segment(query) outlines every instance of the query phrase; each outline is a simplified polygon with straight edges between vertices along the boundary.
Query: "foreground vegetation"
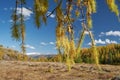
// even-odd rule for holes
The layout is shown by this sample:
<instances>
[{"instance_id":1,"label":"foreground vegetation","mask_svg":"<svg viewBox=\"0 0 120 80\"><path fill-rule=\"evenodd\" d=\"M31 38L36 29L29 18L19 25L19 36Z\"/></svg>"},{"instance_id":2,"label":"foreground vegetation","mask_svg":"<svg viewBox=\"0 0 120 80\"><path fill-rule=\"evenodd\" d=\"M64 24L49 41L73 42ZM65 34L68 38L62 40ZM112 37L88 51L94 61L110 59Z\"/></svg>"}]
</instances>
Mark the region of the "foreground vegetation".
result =
<instances>
[{"instance_id":1,"label":"foreground vegetation","mask_svg":"<svg viewBox=\"0 0 120 80\"><path fill-rule=\"evenodd\" d=\"M100 65L102 69L102 71L98 71L97 67L95 65L91 64L83 64L85 63L80 64L76 64L71 67L71 71L68 72L67 66L65 64L56 62L29 62L13 61L0 61L0 80L120 80L118 79L114 79L118 77L119 79L120 71L120 66L108 65Z\"/></svg>"}]
</instances>

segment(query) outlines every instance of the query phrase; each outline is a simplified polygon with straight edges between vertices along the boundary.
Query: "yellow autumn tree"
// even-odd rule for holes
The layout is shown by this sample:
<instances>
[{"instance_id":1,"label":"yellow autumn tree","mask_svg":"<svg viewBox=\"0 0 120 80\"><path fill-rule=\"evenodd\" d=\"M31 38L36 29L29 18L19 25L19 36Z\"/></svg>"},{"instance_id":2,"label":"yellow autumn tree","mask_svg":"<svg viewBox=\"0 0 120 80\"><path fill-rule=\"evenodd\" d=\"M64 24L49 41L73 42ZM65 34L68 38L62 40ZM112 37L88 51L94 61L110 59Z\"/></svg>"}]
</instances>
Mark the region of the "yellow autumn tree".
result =
<instances>
[{"instance_id":1,"label":"yellow autumn tree","mask_svg":"<svg viewBox=\"0 0 120 80\"><path fill-rule=\"evenodd\" d=\"M91 31L90 31L92 27L92 19L91 15L97 12L96 8L97 4L96 6L97 1L95 0L59 0L54 0L54 4L56 4L57 5L50 14L46 16L48 9L50 5L48 0L34 0L34 11L33 9L35 16L35 22L37 27L39 28L41 23L42 22L46 23L47 19L51 14L55 13L56 15L57 26L56 27L56 46L60 55L64 54L65 61L68 66L69 71L71 69L71 65L74 64L74 60L80 52L82 44L84 40L85 36L85 32L86 30L89 34L91 41L91 45L93 52L94 60L97 65L99 68L100 70L99 61L99 57L95 44L94 37ZM16 24L16 21L18 21L18 17L16 13L17 3L19 1L21 2L21 8L22 8L22 4L26 3L25 2L25 0L20 0L16 0L16 7L13 14L13 23L12 32L12 36L17 39L22 38L22 49L24 53L25 51L24 43L25 33L25 27L23 24L24 22L22 14L22 10L21 11L21 15L20 26L22 27L18 28L19 24ZM119 17L119 12L118 7L116 4L116 0L106 0L106 2L110 10L114 13ZM74 22L79 19L81 19L80 25L77 25L77 27L82 27L82 31L79 38L78 42L75 42L75 39L74 34L75 36ZM64 4L65 6L62 5Z\"/></svg>"}]
</instances>

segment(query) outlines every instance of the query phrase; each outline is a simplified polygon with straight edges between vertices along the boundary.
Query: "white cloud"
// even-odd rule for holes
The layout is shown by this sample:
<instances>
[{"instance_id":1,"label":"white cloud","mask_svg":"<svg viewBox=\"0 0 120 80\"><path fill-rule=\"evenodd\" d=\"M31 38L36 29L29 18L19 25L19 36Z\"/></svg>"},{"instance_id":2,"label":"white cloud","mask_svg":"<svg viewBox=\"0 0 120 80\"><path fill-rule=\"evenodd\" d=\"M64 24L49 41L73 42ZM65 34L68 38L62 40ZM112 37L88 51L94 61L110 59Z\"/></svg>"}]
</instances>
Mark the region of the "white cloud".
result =
<instances>
[{"instance_id":1,"label":"white cloud","mask_svg":"<svg viewBox=\"0 0 120 80\"><path fill-rule=\"evenodd\" d=\"M90 33L87 31L85 31L85 34L88 35Z\"/></svg>"},{"instance_id":2,"label":"white cloud","mask_svg":"<svg viewBox=\"0 0 120 80\"><path fill-rule=\"evenodd\" d=\"M99 36L100 37L104 35L106 33L102 32L101 32Z\"/></svg>"},{"instance_id":3,"label":"white cloud","mask_svg":"<svg viewBox=\"0 0 120 80\"><path fill-rule=\"evenodd\" d=\"M39 43L43 46L46 46L48 44L44 42Z\"/></svg>"},{"instance_id":4,"label":"white cloud","mask_svg":"<svg viewBox=\"0 0 120 80\"><path fill-rule=\"evenodd\" d=\"M117 44L117 41L113 41L113 40L106 39L105 41L107 44L111 44L112 43Z\"/></svg>"},{"instance_id":5,"label":"white cloud","mask_svg":"<svg viewBox=\"0 0 120 80\"><path fill-rule=\"evenodd\" d=\"M34 49L36 48L30 45L25 45L25 47L30 49Z\"/></svg>"},{"instance_id":6,"label":"white cloud","mask_svg":"<svg viewBox=\"0 0 120 80\"><path fill-rule=\"evenodd\" d=\"M21 14L21 10L23 9L23 14L25 18L25 20L29 19L31 15L32 14L34 13L30 10L24 7L21 9L22 8L17 8L17 13L20 14Z\"/></svg>"},{"instance_id":7,"label":"white cloud","mask_svg":"<svg viewBox=\"0 0 120 80\"><path fill-rule=\"evenodd\" d=\"M7 21L10 22L10 23L14 21L12 20Z\"/></svg>"},{"instance_id":8,"label":"white cloud","mask_svg":"<svg viewBox=\"0 0 120 80\"><path fill-rule=\"evenodd\" d=\"M112 42L108 39L104 40L106 41L106 43L110 44Z\"/></svg>"},{"instance_id":9,"label":"white cloud","mask_svg":"<svg viewBox=\"0 0 120 80\"><path fill-rule=\"evenodd\" d=\"M17 47L13 45L10 47L15 48Z\"/></svg>"},{"instance_id":10,"label":"white cloud","mask_svg":"<svg viewBox=\"0 0 120 80\"><path fill-rule=\"evenodd\" d=\"M55 54L57 53L47 52L42 53L38 52L29 52L25 54L30 55L50 55Z\"/></svg>"},{"instance_id":11,"label":"white cloud","mask_svg":"<svg viewBox=\"0 0 120 80\"><path fill-rule=\"evenodd\" d=\"M4 25L5 21L4 20L1 21Z\"/></svg>"},{"instance_id":12,"label":"white cloud","mask_svg":"<svg viewBox=\"0 0 120 80\"><path fill-rule=\"evenodd\" d=\"M8 9L13 10L13 8L11 7Z\"/></svg>"},{"instance_id":13,"label":"white cloud","mask_svg":"<svg viewBox=\"0 0 120 80\"><path fill-rule=\"evenodd\" d=\"M54 42L46 42L48 43L44 42L41 42L40 45L43 46L50 45L54 45L56 43Z\"/></svg>"},{"instance_id":14,"label":"white cloud","mask_svg":"<svg viewBox=\"0 0 120 80\"><path fill-rule=\"evenodd\" d=\"M85 21L85 19L77 19L80 21Z\"/></svg>"},{"instance_id":15,"label":"white cloud","mask_svg":"<svg viewBox=\"0 0 120 80\"><path fill-rule=\"evenodd\" d=\"M103 40L100 39L96 40L95 39L95 44L104 44L102 45L107 44L113 44L111 43L117 44L117 41L109 40L111 39L107 39ZM88 45L91 45L91 42L89 42Z\"/></svg>"},{"instance_id":16,"label":"white cloud","mask_svg":"<svg viewBox=\"0 0 120 80\"><path fill-rule=\"evenodd\" d=\"M106 32L106 36L119 36L120 38L120 31L108 31L110 32Z\"/></svg>"},{"instance_id":17,"label":"white cloud","mask_svg":"<svg viewBox=\"0 0 120 80\"><path fill-rule=\"evenodd\" d=\"M77 41L80 39L78 38L73 39Z\"/></svg>"},{"instance_id":18,"label":"white cloud","mask_svg":"<svg viewBox=\"0 0 120 80\"><path fill-rule=\"evenodd\" d=\"M99 40L95 40L95 44L106 44L105 41L104 41L100 39ZM89 42L88 45L91 45L91 42Z\"/></svg>"},{"instance_id":19,"label":"white cloud","mask_svg":"<svg viewBox=\"0 0 120 80\"><path fill-rule=\"evenodd\" d=\"M84 34L89 35L89 32L87 31L84 32L86 33ZM91 30L90 33L92 32Z\"/></svg>"},{"instance_id":20,"label":"white cloud","mask_svg":"<svg viewBox=\"0 0 120 80\"><path fill-rule=\"evenodd\" d=\"M9 9L5 8L3 9L6 11Z\"/></svg>"},{"instance_id":21,"label":"white cloud","mask_svg":"<svg viewBox=\"0 0 120 80\"><path fill-rule=\"evenodd\" d=\"M36 52L30 52L25 54L29 55L40 55L42 53Z\"/></svg>"},{"instance_id":22,"label":"white cloud","mask_svg":"<svg viewBox=\"0 0 120 80\"><path fill-rule=\"evenodd\" d=\"M51 12L48 11L47 14L47 16L50 15L49 17L51 17L51 18L55 18L55 15L54 14L51 14ZM50 14L51 14L51 15Z\"/></svg>"},{"instance_id":23,"label":"white cloud","mask_svg":"<svg viewBox=\"0 0 120 80\"><path fill-rule=\"evenodd\" d=\"M88 44L88 45L92 45L90 41Z\"/></svg>"},{"instance_id":24,"label":"white cloud","mask_svg":"<svg viewBox=\"0 0 120 80\"><path fill-rule=\"evenodd\" d=\"M120 38L120 31L109 31L107 32L103 33L105 32L101 32L99 36L100 36L100 37L104 35L109 36L119 36Z\"/></svg>"},{"instance_id":25,"label":"white cloud","mask_svg":"<svg viewBox=\"0 0 120 80\"><path fill-rule=\"evenodd\" d=\"M104 32L101 32L101 34L104 34Z\"/></svg>"},{"instance_id":26,"label":"white cloud","mask_svg":"<svg viewBox=\"0 0 120 80\"><path fill-rule=\"evenodd\" d=\"M58 49L56 45L53 49L56 50Z\"/></svg>"},{"instance_id":27,"label":"white cloud","mask_svg":"<svg viewBox=\"0 0 120 80\"><path fill-rule=\"evenodd\" d=\"M50 45L54 45L54 42L49 42Z\"/></svg>"},{"instance_id":28,"label":"white cloud","mask_svg":"<svg viewBox=\"0 0 120 80\"><path fill-rule=\"evenodd\" d=\"M104 41L100 39L99 40L95 40L95 44L105 44L105 41Z\"/></svg>"},{"instance_id":29,"label":"white cloud","mask_svg":"<svg viewBox=\"0 0 120 80\"><path fill-rule=\"evenodd\" d=\"M15 49L17 47L13 45L9 47L12 49Z\"/></svg>"}]
</instances>

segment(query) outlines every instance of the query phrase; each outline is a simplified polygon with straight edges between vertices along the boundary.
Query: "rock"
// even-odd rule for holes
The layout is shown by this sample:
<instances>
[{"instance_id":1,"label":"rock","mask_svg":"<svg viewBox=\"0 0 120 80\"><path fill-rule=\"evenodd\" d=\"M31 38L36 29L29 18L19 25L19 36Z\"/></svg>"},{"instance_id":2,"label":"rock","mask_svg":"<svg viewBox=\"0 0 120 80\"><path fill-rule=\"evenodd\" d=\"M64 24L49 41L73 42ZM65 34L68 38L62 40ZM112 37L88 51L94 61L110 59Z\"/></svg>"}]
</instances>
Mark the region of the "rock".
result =
<instances>
[{"instance_id":1,"label":"rock","mask_svg":"<svg viewBox=\"0 0 120 80\"><path fill-rule=\"evenodd\" d=\"M116 76L111 79L112 80L120 80L120 76Z\"/></svg>"},{"instance_id":2,"label":"rock","mask_svg":"<svg viewBox=\"0 0 120 80\"><path fill-rule=\"evenodd\" d=\"M10 57L6 54L4 54L3 59L4 60L10 60Z\"/></svg>"}]
</instances>

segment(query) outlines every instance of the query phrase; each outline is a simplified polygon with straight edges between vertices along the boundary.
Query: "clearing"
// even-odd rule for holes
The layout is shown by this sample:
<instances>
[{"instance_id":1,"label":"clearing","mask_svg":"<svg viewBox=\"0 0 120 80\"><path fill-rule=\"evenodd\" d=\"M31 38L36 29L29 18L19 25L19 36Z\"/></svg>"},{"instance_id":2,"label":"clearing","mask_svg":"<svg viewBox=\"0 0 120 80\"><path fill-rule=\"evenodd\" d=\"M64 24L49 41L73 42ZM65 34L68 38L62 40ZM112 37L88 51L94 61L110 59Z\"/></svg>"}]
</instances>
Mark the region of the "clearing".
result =
<instances>
[{"instance_id":1,"label":"clearing","mask_svg":"<svg viewBox=\"0 0 120 80\"><path fill-rule=\"evenodd\" d=\"M83 63L81 64L77 64L73 65L71 70L69 73L67 70L67 66L63 63L47 62L29 62L13 61L0 61L0 80L110 80L115 77L118 76L119 78L120 74L120 65L101 65L102 69L102 71L98 71L97 67L93 64L87 64Z\"/></svg>"}]
</instances>

